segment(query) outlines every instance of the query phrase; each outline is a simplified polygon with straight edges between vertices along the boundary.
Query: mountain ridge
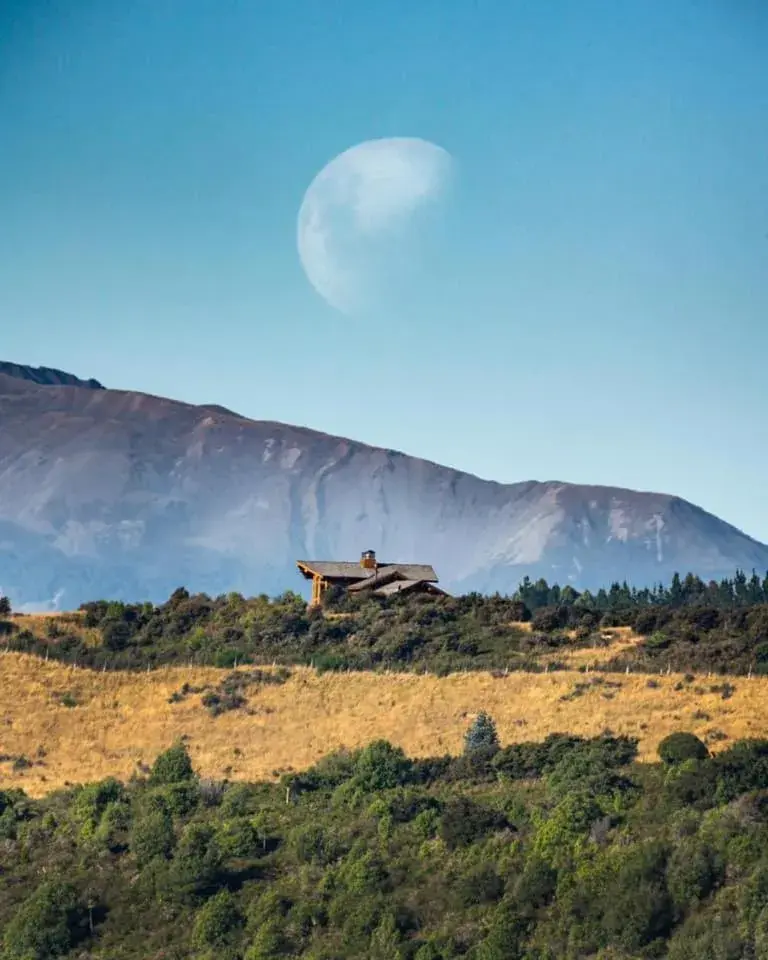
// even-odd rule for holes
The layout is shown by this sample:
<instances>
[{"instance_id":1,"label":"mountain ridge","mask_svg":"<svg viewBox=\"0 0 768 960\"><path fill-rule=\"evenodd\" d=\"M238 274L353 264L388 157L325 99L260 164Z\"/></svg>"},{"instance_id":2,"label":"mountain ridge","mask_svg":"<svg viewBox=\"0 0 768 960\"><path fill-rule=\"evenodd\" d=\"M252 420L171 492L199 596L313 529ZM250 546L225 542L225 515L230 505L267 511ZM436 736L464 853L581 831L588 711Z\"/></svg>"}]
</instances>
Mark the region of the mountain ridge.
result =
<instances>
[{"instance_id":1,"label":"mountain ridge","mask_svg":"<svg viewBox=\"0 0 768 960\"><path fill-rule=\"evenodd\" d=\"M52 385L63 386L75 386L90 389L101 390L106 389L100 382L92 378L84 380L75 375L56 368L44 367L38 367L6 361L0 361L0 373L8 376L46 386Z\"/></svg>"},{"instance_id":2,"label":"mountain ridge","mask_svg":"<svg viewBox=\"0 0 768 960\"><path fill-rule=\"evenodd\" d=\"M97 596L160 600L179 584L211 593L303 590L293 563L300 555L352 559L370 547L393 561L432 562L447 589L511 592L525 574L592 588L618 578L641 585L692 570L709 579L732 574L736 568L768 569L768 547L676 495L553 481L499 483L396 451L285 423L250 419L212 404L197 405L133 391L85 388L89 382L44 385L28 378L0 373L0 586L18 605L70 607Z\"/></svg>"}]
</instances>

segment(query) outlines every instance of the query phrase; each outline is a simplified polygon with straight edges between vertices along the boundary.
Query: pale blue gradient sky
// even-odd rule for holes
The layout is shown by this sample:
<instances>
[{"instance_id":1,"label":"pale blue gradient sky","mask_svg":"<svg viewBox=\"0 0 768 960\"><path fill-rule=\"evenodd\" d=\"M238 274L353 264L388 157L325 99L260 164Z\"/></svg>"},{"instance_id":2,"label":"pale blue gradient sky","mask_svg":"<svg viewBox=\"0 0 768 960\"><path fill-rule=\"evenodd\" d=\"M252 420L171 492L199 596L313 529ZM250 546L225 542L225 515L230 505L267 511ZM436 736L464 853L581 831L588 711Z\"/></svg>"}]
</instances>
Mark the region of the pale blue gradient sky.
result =
<instances>
[{"instance_id":1,"label":"pale blue gradient sky","mask_svg":"<svg viewBox=\"0 0 768 960\"><path fill-rule=\"evenodd\" d=\"M768 6L761 0L551 0L262 0L9 0L0 6L0 358L61 367L121 387L228 406L252 417L293 422L406 451L501 481L550 478L676 492L768 541ZM302 275L295 248L296 215L305 189L326 161L357 142L385 135L431 139L454 155L458 173L445 254L445 278L383 326L351 321L325 306Z\"/></svg>"}]
</instances>

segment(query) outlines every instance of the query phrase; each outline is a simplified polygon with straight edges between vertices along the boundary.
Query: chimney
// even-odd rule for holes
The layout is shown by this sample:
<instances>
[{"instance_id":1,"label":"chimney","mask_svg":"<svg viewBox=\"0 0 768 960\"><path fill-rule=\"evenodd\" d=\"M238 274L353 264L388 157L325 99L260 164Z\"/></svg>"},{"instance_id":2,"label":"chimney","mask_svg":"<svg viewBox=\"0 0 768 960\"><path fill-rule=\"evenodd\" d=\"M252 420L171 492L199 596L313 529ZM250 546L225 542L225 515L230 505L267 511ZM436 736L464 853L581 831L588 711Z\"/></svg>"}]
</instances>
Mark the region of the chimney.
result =
<instances>
[{"instance_id":1,"label":"chimney","mask_svg":"<svg viewBox=\"0 0 768 960\"><path fill-rule=\"evenodd\" d=\"M362 568L369 570L376 570L377 566L376 556L374 550L367 550L362 553L360 563Z\"/></svg>"}]
</instances>

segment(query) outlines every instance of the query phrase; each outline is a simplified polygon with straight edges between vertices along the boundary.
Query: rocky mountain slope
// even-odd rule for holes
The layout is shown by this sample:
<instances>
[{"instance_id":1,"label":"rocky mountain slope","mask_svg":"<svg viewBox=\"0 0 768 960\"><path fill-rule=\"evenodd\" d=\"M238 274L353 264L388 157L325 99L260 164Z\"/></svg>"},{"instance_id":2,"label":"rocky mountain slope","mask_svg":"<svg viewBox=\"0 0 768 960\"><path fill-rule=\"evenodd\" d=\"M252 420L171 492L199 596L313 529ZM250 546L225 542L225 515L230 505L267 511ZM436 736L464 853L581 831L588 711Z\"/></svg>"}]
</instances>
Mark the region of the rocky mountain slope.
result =
<instances>
[{"instance_id":1,"label":"rocky mountain slope","mask_svg":"<svg viewBox=\"0 0 768 960\"><path fill-rule=\"evenodd\" d=\"M638 584L669 578L674 571L694 570L705 578L732 574L736 568L768 570L768 548L708 513L676 497L611 488L534 482L501 485L412 457L298 427L250 420L214 405L194 406L148 395L100 388L98 382L24 375L30 368L6 366L0 374L0 587L17 605L70 607L97 597L162 600L179 584L213 593L237 590L247 593L305 587L294 566L295 558L355 559L362 549L376 549L381 559L433 563L446 588L512 591L524 574L591 587L624 578Z\"/></svg>"},{"instance_id":2,"label":"rocky mountain slope","mask_svg":"<svg viewBox=\"0 0 768 960\"><path fill-rule=\"evenodd\" d=\"M40 367L36 368L28 365L23 365L5 361L0 361L0 373L42 385L63 385L78 386L90 389L105 389L99 381L92 379L85 381L72 374L54 368Z\"/></svg>"}]
</instances>

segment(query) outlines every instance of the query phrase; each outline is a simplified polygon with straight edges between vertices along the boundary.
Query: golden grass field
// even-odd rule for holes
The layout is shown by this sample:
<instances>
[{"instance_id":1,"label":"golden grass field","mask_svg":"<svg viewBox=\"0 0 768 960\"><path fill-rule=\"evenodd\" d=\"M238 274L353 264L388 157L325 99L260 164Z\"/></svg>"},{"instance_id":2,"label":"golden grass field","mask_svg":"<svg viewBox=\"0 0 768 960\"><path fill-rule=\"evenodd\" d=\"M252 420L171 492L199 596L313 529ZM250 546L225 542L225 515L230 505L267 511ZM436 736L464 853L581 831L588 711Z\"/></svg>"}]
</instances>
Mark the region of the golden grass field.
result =
<instances>
[{"instance_id":1,"label":"golden grass field","mask_svg":"<svg viewBox=\"0 0 768 960\"><path fill-rule=\"evenodd\" d=\"M768 678L731 678L735 691L728 700L709 689L724 678L699 678L684 684L680 675L598 674L568 670L542 674L516 673L501 676L478 672L457 674L442 678L429 675L357 673L318 673L308 668L295 668L285 685L254 685L246 691L248 707L211 717L194 693L178 704L168 700L185 682L195 686L216 685L229 671L206 668L168 668L146 673L98 673L16 653L0 653L0 756L0 789L17 785L35 797L70 783L90 782L111 775L125 779L184 734L197 770L204 776L257 780L307 767L336 748L361 746L376 738L385 738L414 756L460 751L466 725L479 710L487 710L496 722L502 743L537 740L555 731L594 736L606 730L639 737L641 760L653 760L659 740L675 730L691 730L716 748L742 737L768 735ZM636 641L628 633L615 630L611 646L570 652L573 667L592 665ZM23 754L33 765L25 770L14 769L13 759ZM61 699L66 695L78 705L66 706Z\"/></svg>"}]
</instances>

